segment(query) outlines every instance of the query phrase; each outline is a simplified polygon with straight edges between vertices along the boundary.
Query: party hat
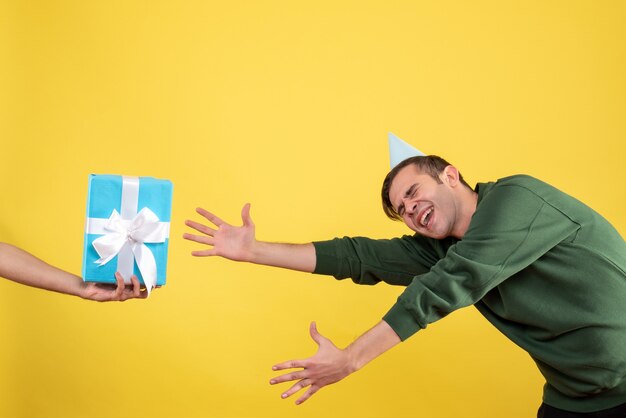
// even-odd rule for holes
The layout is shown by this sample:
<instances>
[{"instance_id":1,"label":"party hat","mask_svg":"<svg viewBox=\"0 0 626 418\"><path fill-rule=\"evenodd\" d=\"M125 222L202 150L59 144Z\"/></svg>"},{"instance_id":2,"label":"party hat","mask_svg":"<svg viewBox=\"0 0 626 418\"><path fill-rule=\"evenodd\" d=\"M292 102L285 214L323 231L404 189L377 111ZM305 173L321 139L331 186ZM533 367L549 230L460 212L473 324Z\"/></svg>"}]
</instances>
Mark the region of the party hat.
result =
<instances>
[{"instance_id":1,"label":"party hat","mask_svg":"<svg viewBox=\"0 0 626 418\"><path fill-rule=\"evenodd\" d=\"M410 157L416 156L425 155L425 154L404 141L396 136L390 132L388 136L390 159L390 165L392 169L398 164L402 161Z\"/></svg>"}]
</instances>

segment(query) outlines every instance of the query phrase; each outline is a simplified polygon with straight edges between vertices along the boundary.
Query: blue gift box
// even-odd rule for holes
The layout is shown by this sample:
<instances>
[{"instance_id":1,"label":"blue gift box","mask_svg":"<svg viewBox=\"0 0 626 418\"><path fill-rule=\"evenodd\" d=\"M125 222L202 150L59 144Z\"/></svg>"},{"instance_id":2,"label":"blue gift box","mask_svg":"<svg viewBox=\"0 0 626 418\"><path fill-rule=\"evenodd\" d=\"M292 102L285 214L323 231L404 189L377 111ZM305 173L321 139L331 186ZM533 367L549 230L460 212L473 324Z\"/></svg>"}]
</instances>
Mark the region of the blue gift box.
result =
<instances>
[{"instance_id":1,"label":"blue gift box","mask_svg":"<svg viewBox=\"0 0 626 418\"><path fill-rule=\"evenodd\" d=\"M171 217L172 191L172 183L168 180L157 179L150 177L131 177L116 175L95 175L90 175L87 202L87 218L85 231L82 276L85 281L107 283L115 283L115 272L120 271L126 282L130 284L130 275L134 274L144 283L144 273L154 277L150 281L155 281L157 285L164 285L166 281L167 258L169 241L169 225ZM102 255L102 247L106 247L108 252Z\"/></svg>"}]
</instances>

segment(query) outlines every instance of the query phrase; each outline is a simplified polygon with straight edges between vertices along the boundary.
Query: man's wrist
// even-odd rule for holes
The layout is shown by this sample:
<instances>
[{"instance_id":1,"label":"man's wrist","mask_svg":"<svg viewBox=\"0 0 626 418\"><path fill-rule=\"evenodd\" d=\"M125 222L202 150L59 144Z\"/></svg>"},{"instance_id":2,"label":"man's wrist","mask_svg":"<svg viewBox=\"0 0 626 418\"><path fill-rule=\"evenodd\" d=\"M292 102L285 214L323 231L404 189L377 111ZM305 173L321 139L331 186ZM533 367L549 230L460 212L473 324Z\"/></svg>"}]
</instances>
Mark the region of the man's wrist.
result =
<instances>
[{"instance_id":1,"label":"man's wrist","mask_svg":"<svg viewBox=\"0 0 626 418\"><path fill-rule=\"evenodd\" d=\"M267 243L260 241L254 240L250 245L247 252L247 258L245 255L243 261L256 264L263 264L266 257L267 249Z\"/></svg>"},{"instance_id":2,"label":"man's wrist","mask_svg":"<svg viewBox=\"0 0 626 418\"><path fill-rule=\"evenodd\" d=\"M375 358L402 341L400 338L390 326L384 321L380 321L378 324L361 336L346 348L348 355L351 372L359 370Z\"/></svg>"},{"instance_id":3,"label":"man's wrist","mask_svg":"<svg viewBox=\"0 0 626 418\"><path fill-rule=\"evenodd\" d=\"M361 369L368 362L359 357L359 349L356 349L354 343L346 347L344 350L347 356L348 362L347 368L349 373L351 374Z\"/></svg>"}]
</instances>

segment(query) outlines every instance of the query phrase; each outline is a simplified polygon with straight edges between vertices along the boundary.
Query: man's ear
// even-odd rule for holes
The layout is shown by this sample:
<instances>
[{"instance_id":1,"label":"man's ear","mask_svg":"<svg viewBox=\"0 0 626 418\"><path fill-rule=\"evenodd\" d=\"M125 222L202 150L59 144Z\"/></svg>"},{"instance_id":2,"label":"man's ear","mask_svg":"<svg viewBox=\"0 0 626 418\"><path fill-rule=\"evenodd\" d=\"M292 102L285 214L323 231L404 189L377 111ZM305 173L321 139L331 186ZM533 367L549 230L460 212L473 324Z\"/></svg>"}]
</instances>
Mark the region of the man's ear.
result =
<instances>
[{"instance_id":1,"label":"man's ear","mask_svg":"<svg viewBox=\"0 0 626 418\"><path fill-rule=\"evenodd\" d=\"M446 166L442 173L442 181L446 182L452 187L456 187L459 183L459 173L455 166L449 165L447 166Z\"/></svg>"}]
</instances>

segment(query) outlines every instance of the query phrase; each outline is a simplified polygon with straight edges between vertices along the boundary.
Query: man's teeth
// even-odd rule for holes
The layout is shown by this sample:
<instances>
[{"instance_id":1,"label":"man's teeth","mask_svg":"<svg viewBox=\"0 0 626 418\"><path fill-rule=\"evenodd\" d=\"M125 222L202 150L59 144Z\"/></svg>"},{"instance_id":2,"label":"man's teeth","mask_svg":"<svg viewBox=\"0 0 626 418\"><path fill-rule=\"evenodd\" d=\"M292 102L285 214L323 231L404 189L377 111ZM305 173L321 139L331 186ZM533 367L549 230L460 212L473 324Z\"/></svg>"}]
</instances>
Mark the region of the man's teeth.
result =
<instances>
[{"instance_id":1,"label":"man's teeth","mask_svg":"<svg viewBox=\"0 0 626 418\"><path fill-rule=\"evenodd\" d=\"M433 208L430 208L424 213L420 221L420 224L425 227L427 225L430 218L430 216L433 210Z\"/></svg>"}]
</instances>

